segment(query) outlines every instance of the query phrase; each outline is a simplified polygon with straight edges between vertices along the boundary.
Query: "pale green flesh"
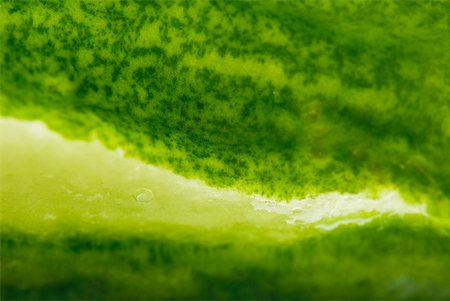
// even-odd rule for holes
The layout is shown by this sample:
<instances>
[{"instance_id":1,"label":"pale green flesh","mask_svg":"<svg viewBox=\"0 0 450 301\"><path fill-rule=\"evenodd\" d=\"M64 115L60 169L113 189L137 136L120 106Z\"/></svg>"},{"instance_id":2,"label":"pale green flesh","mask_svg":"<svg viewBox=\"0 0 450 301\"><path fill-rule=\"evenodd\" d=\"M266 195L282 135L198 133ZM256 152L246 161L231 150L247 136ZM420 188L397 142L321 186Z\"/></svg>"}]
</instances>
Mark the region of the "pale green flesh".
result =
<instances>
[{"instance_id":1,"label":"pale green flesh","mask_svg":"<svg viewBox=\"0 0 450 301\"><path fill-rule=\"evenodd\" d=\"M184 226L228 231L245 230L253 234L274 236L285 238L310 228L331 229L342 224L364 224L377 217L409 214L427 216L426 204L407 204L395 190L386 190L372 196L368 193L352 194L329 193L298 200L279 202L256 195L247 195L237 191L212 188L202 182L183 178L161 168L148 165L134 159L125 158L122 150L111 151L106 149L98 142L68 141L49 130L41 122L28 122L4 118L0 120L2 157L1 181L2 223L33 233L56 230L60 227L74 227L80 230L89 230L103 228L113 231L124 231L129 233L154 231L155 227L172 226Z\"/></svg>"},{"instance_id":2,"label":"pale green flesh","mask_svg":"<svg viewBox=\"0 0 450 301\"><path fill-rule=\"evenodd\" d=\"M122 150L109 151L98 142L69 141L50 131L41 123L2 118L0 122L1 170L0 175L2 247L2 299L187 299L262 299L267 297L292 299L355 298L447 298L450 294L446 280L450 264L450 228L447 220L435 217L427 211L427 203L406 203L393 187L387 187L376 195L372 192L353 194L326 193L299 200L279 202L256 195L247 195L237 191L212 188L201 182L186 179L165 170L125 157Z\"/></svg>"}]
</instances>

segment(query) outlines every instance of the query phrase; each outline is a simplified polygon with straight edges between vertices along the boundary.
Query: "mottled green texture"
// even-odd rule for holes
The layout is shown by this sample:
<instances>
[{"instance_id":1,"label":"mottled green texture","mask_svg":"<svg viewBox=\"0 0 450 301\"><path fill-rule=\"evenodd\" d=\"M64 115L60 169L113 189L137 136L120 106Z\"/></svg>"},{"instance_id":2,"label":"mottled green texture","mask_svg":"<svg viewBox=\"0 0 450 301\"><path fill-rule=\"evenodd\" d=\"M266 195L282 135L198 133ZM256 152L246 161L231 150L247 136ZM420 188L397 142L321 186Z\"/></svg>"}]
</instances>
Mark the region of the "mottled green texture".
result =
<instances>
[{"instance_id":1,"label":"mottled green texture","mask_svg":"<svg viewBox=\"0 0 450 301\"><path fill-rule=\"evenodd\" d=\"M450 267L450 233L448 228L438 230L424 220L407 219L401 220L380 221L364 227L348 227L332 232L282 244L271 241L250 242L237 233L231 240L218 236L216 241L206 242L201 239L202 233L186 236L186 231L181 228L179 236L168 238L161 235L118 235L109 232L95 233L82 233L76 232L55 234L50 237L29 235L11 230L3 231L1 263L3 279L1 299L59 299L203 299L209 300L216 299L293 299L298 300L325 299L378 300L423 299L444 300L450 297L448 282Z\"/></svg>"},{"instance_id":2,"label":"mottled green texture","mask_svg":"<svg viewBox=\"0 0 450 301\"><path fill-rule=\"evenodd\" d=\"M450 36L449 19L450 1L302 1L273 2L135 1L2 1L0 16L1 103L3 114L26 118L39 118L69 137L88 138L94 134L111 147L119 145L131 155L191 177L200 178L213 185L234 187L247 192L256 192L282 198L301 197L306 194L333 190L352 191L394 183L403 190L431 194L434 199L447 199L450 195L450 84Z\"/></svg>"}]
</instances>

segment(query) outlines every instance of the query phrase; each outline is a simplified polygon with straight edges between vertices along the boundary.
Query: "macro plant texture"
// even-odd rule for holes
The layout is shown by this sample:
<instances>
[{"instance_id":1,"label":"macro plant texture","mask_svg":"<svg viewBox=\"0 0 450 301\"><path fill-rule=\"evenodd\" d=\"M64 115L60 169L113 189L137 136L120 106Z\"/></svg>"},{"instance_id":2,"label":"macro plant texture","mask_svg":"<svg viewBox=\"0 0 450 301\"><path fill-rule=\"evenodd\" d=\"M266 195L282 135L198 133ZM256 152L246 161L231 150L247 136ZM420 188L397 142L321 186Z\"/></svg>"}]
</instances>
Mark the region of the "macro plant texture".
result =
<instances>
[{"instance_id":1,"label":"macro plant texture","mask_svg":"<svg viewBox=\"0 0 450 301\"><path fill-rule=\"evenodd\" d=\"M450 1L327 0L281 1L77 1L24 1L0 0L0 155L1 299L79 299L340 299L450 299L450 32Z\"/></svg>"}]
</instances>

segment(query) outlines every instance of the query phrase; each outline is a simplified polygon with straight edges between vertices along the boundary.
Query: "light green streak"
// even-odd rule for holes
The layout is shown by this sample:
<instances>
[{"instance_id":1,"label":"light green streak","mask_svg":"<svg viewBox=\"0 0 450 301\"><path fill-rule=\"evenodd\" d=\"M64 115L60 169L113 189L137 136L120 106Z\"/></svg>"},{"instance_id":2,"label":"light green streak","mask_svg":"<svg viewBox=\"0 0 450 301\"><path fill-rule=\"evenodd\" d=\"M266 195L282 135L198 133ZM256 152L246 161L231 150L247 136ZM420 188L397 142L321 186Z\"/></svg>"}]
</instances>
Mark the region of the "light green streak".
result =
<instances>
[{"instance_id":1,"label":"light green streak","mask_svg":"<svg viewBox=\"0 0 450 301\"><path fill-rule=\"evenodd\" d=\"M49 130L40 122L28 122L2 118L0 122L2 159L1 184L2 224L34 233L39 233L70 228L85 230L105 229L129 233L150 232L160 229L182 226L198 229L230 232L238 230L248 232L256 236L275 236L285 238L301 234L307 228L330 228L330 223L347 224L358 218L370 223L373 218L409 214L427 215L424 205L407 204L396 191L381 195L379 200L371 198L367 193L353 194L330 193L288 202L279 202L256 195L249 196L237 191L213 188L200 181L186 179L164 169L145 164L134 159L125 158L123 150L109 151L97 141L89 142L69 141Z\"/></svg>"}]
</instances>

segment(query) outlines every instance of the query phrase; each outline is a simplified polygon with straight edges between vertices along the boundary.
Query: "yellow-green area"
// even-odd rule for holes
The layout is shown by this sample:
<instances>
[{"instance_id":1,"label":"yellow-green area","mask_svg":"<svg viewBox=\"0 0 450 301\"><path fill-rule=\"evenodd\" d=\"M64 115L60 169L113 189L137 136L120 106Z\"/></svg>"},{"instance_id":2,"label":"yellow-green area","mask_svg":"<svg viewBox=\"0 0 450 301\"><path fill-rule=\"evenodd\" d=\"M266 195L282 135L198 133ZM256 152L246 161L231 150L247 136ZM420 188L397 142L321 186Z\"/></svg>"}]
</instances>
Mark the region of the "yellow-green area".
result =
<instances>
[{"instance_id":1,"label":"yellow-green area","mask_svg":"<svg viewBox=\"0 0 450 301\"><path fill-rule=\"evenodd\" d=\"M12 230L2 232L2 299L77 299L244 299L288 299L303 300L320 299L377 300L422 299L445 300L450 296L448 281L450 262L450 235L448 229L440 230L424 221L412 219L392 219L378 222L362 227L350 227L283 244L263 240L256 244L237 235L231 240L218 235L215 241L207 242L197 239L202 233L192 236L168 237L164 235L116 234L109 232L79 232L75 229L50 236L34 236Z\"/></svg>"},{"instance_id":2,"label":"yellow-green area","mask_svg":"<svg viewBox=\"0 0 450 301\"><path fill-rule=\"evenodd\" d=\"M77 229L81 231L103 230L130 233L166 231L171 228L204 229L214 234L242 232L256 241L267 238L284 240L316 230L334 226L338 223L369 223L373 218L410 215L423 216L443 225L446 221L430 214L427 208L434 204L408 203L396 192L387 190L377 195L370 192L355 194L323 194L301 200L291 200L279 202L256 195L247 195L237 191L209 187L203 182L183 178L163 169L124 157L123 150L109 151L98 142L69 141L51 131L40 122L27 122L3 117L0 121L1 172L0 176L1 188L2 224L35 234L50 233L64 229Z\"/></svg>"},{"instance_id":3,"label":"yellow-green area","mask_svg":"<svg viewBox=\"0 0 450 301\"><path fill-rule=\"evenodd\" d=\"M371 192L356 194L324 194L307 199L280 202L255 195L250 196L241 192L208 187L205 183L180 177L166 170L124 157L123 150L108 150L98 142L69 141L47 129L42 122L26 122L4 117L0 122L0 139L1 163L0 170L2 299L132 299L191 298L199 299L293 298L297 299L336 298L447 298L450 292L446 282L450 265L450 228L448 221L429 214L426 204L408 203L395 191L375 195ZM340 279L336 275L346 273L346 279Z\"/></svg>"},{"instance_id":4,"label":"yellow-green area","mask_svg":"<svg viewBox=\"0 0 450 301\"><path fill-rule=\"evenodd\" d=\"M121 150L109 151L98 142L68 141L56 134L51 132L40 122L27 122L10 119L0 119L1 174L0 179L1 184L2 225L15 228L33 234L44 234L75 229L82 231L102 230L127 233L168 232L172 227L176 232L185 227L186 231L202 229L209 231L212 238L220 233L244 232L258 240L265 234L272 237L288 238L292 233L285 232L288 228L282 217L253 209L250 196L234 191L208 187L202 182L183 178L163 169L147 165L137 160L124 158Z\"/></svg>"}]
</instances>

